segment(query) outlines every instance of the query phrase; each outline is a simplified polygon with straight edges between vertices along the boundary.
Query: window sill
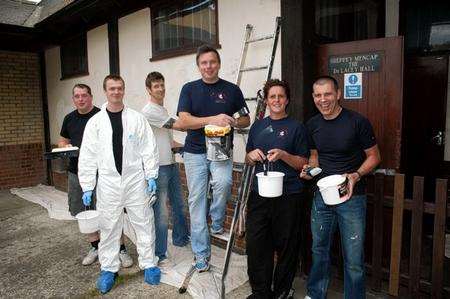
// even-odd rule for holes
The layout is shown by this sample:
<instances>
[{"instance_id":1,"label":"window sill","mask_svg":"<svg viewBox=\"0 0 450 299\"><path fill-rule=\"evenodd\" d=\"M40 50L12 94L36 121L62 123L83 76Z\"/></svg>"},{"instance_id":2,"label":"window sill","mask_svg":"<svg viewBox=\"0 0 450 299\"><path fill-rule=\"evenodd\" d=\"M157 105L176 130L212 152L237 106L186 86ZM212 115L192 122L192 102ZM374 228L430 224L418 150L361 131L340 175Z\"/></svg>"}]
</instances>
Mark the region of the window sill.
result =
<instances>
[{"instance_id":1,"label":"window sill","mask_svg":"<svg viewBox=\"0 0 450 299\"><path fill-rule=\"evenodd\" d=\"M90 75L88 71L83 71L85 72L82 72L74 74L63 76L60 78L60 81L67 80L65 79L70 79L86 76Z\"/></svg>"},{"instance_id":2,"label":"window sill","mask_svg":"<svg viewBox=\"0 0 450 299\"><path fill-rule=\"evenodd\" d=\"M197 52L198 47L194 47L192 48L181 49L171 50L166 52L158 53L152 56L149 60L151 62L167 59L182 56L193 54ZM212 45L213 48L217 49L221 49L221 45L219 44L215 44L217 45Z\"/></svg>"}]
</instances>

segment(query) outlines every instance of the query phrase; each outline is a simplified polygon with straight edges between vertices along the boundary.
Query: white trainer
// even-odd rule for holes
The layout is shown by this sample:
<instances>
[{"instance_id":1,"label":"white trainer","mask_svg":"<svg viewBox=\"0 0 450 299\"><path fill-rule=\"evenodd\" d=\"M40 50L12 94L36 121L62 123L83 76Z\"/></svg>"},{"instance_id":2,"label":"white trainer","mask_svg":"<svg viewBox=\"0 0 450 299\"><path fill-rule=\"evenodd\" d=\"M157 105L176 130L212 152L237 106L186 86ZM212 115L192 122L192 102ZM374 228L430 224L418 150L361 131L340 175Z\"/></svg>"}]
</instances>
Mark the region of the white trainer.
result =
<instances>
[{"instance_id":1,"label":"white trainer","mask_svg":"<svg viewBox=\"0 0 450 299\"><path fill-rule=\"evenodd\" d=\"M98 250L92 247L85 257L84 257L82 261L82 265L86 266L89 265L93 264L97 259L98 257Z\"/></svg>"},{"instance_id":2,"label":"white trainer","mask_svg":"<svg viewBox=\"0 0 450 299\"><path fill-rule=\"evenodd\" d=\"M119 258L121 262L122 267L127 268L131 267L133 264L133 260L130 255L129 255L127 251L123 250L122 249L119 253Z\"/></svg>"}]
</instances>

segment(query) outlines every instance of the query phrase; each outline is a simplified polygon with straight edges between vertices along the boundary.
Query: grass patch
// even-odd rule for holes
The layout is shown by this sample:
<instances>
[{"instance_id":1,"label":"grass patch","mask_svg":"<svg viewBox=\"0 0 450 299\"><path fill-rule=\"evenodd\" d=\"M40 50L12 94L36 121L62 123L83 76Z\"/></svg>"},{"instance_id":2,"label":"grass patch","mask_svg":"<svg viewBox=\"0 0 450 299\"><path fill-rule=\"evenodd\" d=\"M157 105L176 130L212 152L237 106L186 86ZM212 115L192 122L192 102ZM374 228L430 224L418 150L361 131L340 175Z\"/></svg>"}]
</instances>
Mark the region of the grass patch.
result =
<instances>
[{"instance_id":1,"label":"grass patch","mask_svg":"<svg viewBox=\"0 0 450 299\"><path fill-rule=\"evenodd\" d=\"M141 271L137 271L139 272L132 273L122 274L117 277L114 285L111 291L110 292L114 290L117 287L137 278L137 277L141 275ZM90 288L84 296L81 297L85 298L93 298L103 295L96 289L98 288Z\"/></svg>"}]
</instances>

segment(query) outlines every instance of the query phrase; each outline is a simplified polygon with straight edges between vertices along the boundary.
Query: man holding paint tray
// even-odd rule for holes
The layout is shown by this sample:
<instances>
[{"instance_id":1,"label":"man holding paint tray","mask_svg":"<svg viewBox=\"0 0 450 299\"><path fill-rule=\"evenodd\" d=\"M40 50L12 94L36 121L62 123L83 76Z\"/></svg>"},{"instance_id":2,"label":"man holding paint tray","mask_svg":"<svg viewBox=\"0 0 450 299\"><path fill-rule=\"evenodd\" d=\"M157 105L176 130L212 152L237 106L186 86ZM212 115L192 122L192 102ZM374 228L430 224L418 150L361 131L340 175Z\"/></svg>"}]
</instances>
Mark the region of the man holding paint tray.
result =
<instances>
[{"instance_id":1,"label":"man holding paint tray","mask_svg":"<svg viewBox=\"0 0 450 299\"><path fill-rule=\"evenodd\" d=\"M232 150L233 134L232 127L239 128L247 127L250 123L249 115L243 115L234 119L233 115L244 107L248 109L241 91L237 85L219 78L220 63L220 56L216 49L206 44L197 49L196 61L198 69L201 75L201 79L186 83L181 90L177 111L181 129L187 130L183 156L189 195L188 202L189 206L191 234L191 244L194 255L195 266L198 272L203 272L209 270L209 262L211 255L211 247L208 229L207 216L211 216L211 233L221 235L224 231L223 226L225 218L226 204L231 195L233 162L231 154ZM207 126L224 127L225 136L205 138L205 130ZM207 199L208 179L209 175L213 198L209 207Z\"/></svg>"}]
</instances>

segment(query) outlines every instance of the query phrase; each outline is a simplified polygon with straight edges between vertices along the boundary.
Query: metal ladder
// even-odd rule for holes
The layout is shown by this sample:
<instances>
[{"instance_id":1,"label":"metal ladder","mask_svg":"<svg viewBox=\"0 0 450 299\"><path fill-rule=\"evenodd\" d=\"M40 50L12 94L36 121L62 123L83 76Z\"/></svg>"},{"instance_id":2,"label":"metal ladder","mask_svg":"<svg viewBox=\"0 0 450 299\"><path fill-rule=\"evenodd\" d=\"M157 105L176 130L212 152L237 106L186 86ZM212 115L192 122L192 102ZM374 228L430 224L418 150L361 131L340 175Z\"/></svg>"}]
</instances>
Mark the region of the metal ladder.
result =
<instances>
[{"instance_id":1,"label":"metal ladder","mask_svg":"<svg viewBox=\"0 0 450 299\"><path fill-rule=\"evenodd\" d=\"M281 27L281 18L277 16L274 33L270 35L261 37L251 38L251 34L253 30L253 26L248 24L246 26L243 46L240 64L236 79L236 84L240 87L243 73L246 72L261 70L266 70L266 81L271 79L273 68ZM250 166L245 163L243 170L233 217L230 229L230 235L227 244L224 262L222 270L221 285L221 298L225 298L225 279L228 273L228 269L232 251L234 244L236 232L236 224L246 205L254 175L254 166ZM268 64L263 66L248 67L244 68L246 58L248 50L248 44L262 41L272 39L271 52ZM257 93L256 98L249 98L245 100L247 101L257 100L255 116L255 121L264 118L266 106L260 89Z\"/></svg>"},{"instance_id":2,"label":"metal ladder","mask_svg":"<svg viewBox=\"0 0 450 299\"><path fill-rule=\"evenodd\" d=\"M266 36L252 38L253 27L250 23L245 26L244 39L239 66L235 81L236 85L240 86L242 79L242 75L247 72L262 70L266 70L266 81L270 79L272 75L273 68L281 27L281 18L277 16L274 33ZM246 206L254 175L254 167L244 164L236 203L234 209L229 238L227 239L227 243L225 256L221 274L221 298L225 299L225 279L227 275L236 233L236 225ZM244 67L249 44L263 41L272 39L271 48L271 53L268 64L262 66ZM245 101L256 101L255 121L264 118L266 107L261 90L259 90L255 98L246 98ZM183 294L187 289L190 279L195 272L195 268L193 265L187 273L183 282L178 291ZM235 132L241 134L247 134L249 129L236 129ZM208 187L208 195L210 192L210 187Z\"/></svg>"}]
</instances>

